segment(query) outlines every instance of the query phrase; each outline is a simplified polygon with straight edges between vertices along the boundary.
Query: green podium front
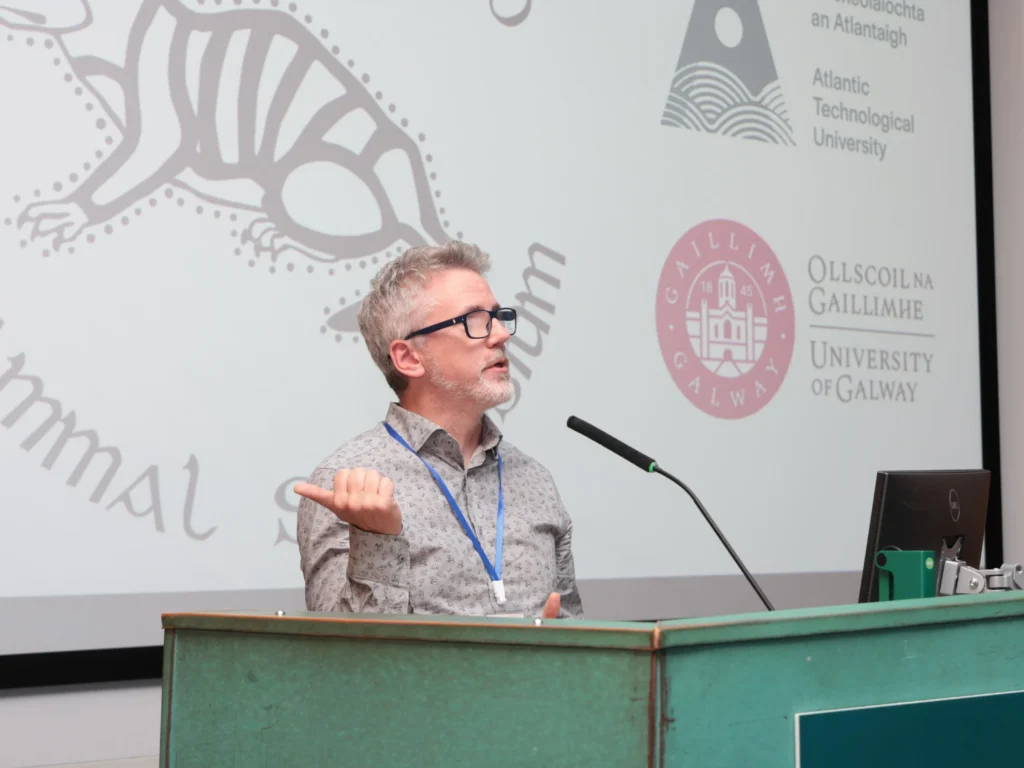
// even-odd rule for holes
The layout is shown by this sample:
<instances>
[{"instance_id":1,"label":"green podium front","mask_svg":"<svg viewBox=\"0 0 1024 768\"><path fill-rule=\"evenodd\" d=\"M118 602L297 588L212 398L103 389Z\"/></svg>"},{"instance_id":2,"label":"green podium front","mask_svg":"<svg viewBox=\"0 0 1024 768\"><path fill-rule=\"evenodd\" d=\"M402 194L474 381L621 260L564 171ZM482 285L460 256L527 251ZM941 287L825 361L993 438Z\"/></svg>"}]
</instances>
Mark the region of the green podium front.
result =
<instances>
[{"instance_id":1,"label":"green podium front","mask_svg":"<svg viewBox=\"0 0 1024 768\"><path fill-rule=\"evenodd\" d=\"M1024 593L998 593L653 623L323 614L264 615L238 614L166 614L160 766L417 766L787 766L846 765L857 748L889 764L888 755L917 750L923 766L945 757L964 764L977 764L979 754L1002 755L1015 730L1003 721L1024 722L1024 687ZM977 723L969 734L957 726Z\"/></svg>"}]
</instances>

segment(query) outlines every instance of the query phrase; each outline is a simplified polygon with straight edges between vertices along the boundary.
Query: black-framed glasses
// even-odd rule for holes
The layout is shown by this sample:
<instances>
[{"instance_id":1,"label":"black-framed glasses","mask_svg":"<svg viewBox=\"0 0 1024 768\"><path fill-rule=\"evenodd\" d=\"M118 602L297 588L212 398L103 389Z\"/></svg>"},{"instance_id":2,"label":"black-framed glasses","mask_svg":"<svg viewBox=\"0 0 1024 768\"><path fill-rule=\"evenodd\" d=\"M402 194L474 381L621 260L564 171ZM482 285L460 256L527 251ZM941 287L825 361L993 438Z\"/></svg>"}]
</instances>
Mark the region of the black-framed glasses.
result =
<instances>
[{"instance_id":1,"label":"black-framed glasses","mask_svg":"<svg viewBox=\"0 0 1024 768\"><path fill-rule=\"evenodd\" d=\"M498 308L492 310L480 309L431 325L408 334L405 341L419 335L426 335L461 323L468 337L475 339L487 338L491 332L493 319L497 319L511 336L516 333L517 317L517 310L509 308Z\"/></svg>"}]
</instances>

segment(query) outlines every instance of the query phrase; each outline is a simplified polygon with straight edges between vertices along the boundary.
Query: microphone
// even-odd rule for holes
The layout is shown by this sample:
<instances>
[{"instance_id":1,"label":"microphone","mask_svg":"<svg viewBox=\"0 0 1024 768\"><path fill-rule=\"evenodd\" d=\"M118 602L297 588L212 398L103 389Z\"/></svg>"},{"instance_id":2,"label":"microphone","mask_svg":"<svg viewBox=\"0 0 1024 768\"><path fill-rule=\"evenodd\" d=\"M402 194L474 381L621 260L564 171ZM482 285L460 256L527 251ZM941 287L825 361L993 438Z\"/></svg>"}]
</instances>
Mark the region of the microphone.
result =
<instances>
[{"instance_id":1,"label":"microphone","mask_svg":"<svg viewBox=\"0 0 1024 768\"><path fill-rule=\"evenodd\" d=\"M769 611L775 611L773 606L698 498L689 487L677 478L659 467L653 459L576 416L570 416L567 422L569 428L585 436L648 473L656 473L664 476L684 490L694 502L705 519L742 572L748 582Z\"/></svg>"}]
</instances>

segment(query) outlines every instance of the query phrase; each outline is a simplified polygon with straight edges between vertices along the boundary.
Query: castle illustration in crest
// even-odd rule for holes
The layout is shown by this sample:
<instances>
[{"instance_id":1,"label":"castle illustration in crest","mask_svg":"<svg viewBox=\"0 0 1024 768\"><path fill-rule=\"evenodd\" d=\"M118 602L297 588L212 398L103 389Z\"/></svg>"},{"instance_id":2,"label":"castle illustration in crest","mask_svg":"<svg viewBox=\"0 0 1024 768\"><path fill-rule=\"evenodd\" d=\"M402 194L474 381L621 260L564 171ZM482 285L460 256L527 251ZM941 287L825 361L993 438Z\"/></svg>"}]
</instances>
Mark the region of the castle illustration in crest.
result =
<instances>
[{"instance_id":1,"label":"castle illustration in crest","mask_svg":"<svg viewBox=\"0 0 1024 768\"><path fill-rule=\"evenodd\" d=\"M768 331L767 317L755 314L753 302L748 300L742 309L737 307L737 283L728 263L724 263L717 280L718 307L712 309L707 298L701 298L699 309L688 309L686 313L687 332L694 350L707 369L721 377L734 378L747 373L758 360L764 348Z\"/></svg>"}]
</instances>

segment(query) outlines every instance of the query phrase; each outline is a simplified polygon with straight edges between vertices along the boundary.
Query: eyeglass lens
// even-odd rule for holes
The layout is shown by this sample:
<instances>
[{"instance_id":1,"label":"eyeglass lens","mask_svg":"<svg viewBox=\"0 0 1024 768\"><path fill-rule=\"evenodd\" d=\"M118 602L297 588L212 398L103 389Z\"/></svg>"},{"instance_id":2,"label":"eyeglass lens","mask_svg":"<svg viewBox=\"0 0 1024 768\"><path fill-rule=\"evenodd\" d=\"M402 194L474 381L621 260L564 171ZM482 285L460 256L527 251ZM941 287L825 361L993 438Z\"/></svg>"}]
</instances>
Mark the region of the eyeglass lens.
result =
<instances>
[{"instance_id":1,"label":"eyeglass lens","mask_svg":"<svg viewBox=\"0 0 1024 768\"><path fill-rule=\"evenodd\" d=\"M484 310L478 310L468 314L466 320L469 336L473 338L486 338L490 332L491 316L489 312ZM497 319L509 334L514 334L516 329L516 316L514 311L502 310L497 313Z\"/></svg>"}]
</instances>

